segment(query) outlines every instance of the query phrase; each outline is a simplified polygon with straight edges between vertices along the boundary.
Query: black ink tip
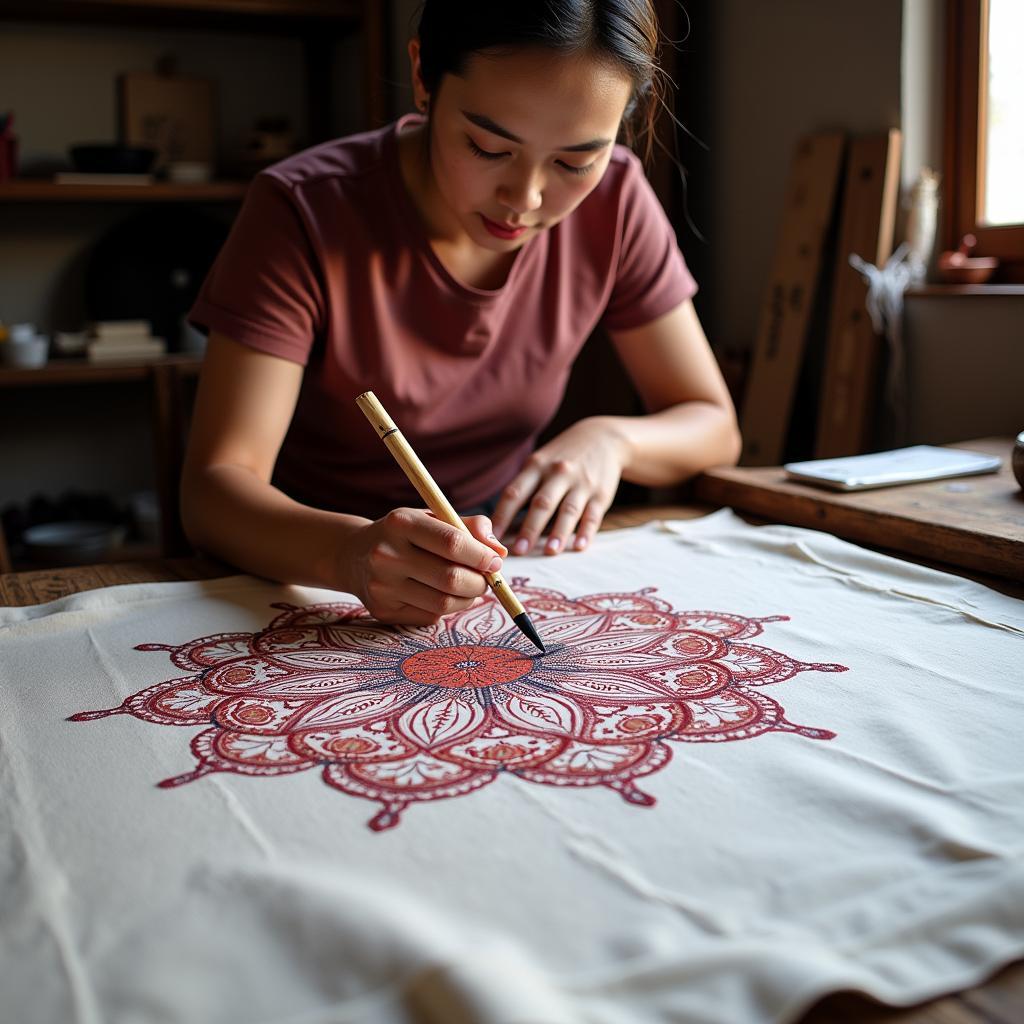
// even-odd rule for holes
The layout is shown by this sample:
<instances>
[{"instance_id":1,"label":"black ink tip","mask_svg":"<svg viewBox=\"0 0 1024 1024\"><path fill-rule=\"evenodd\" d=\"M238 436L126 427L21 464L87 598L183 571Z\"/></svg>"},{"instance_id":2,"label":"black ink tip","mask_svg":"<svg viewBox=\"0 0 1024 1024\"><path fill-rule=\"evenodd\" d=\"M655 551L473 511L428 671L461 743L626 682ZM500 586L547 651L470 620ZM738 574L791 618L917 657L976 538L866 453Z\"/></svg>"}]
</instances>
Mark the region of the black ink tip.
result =
<instances>
[{"instance_id":1,"label":"black ink tip","mask_svg":"<svg viewBox=\"0 0 1024 1024\"><path fill-rule=\"evenodd\" d=\"M529 618L527 614L523 612L513 618L514 622L522 632L543 654L547 652L535 628Z\"/></svg>"}]
</instances>

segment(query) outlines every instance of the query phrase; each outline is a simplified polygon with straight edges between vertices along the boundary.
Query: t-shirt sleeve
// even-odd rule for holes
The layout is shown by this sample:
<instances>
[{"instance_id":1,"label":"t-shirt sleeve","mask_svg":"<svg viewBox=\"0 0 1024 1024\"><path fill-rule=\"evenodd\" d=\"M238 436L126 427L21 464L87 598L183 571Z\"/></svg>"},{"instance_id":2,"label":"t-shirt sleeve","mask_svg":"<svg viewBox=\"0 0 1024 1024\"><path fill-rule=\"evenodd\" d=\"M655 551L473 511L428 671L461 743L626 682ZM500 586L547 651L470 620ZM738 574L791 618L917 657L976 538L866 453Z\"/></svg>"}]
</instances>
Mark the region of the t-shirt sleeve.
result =
<instances>
[{"instance_id":1,"label":"t-shirt sleeve","mask_svg":"<svg viewBox=\"0 0 1024 1024\"><path fill-rule=\"evenodd\" d=\"M623 180L620 200L618 268L602 322L610 330L624 330L642 326L669 312L696 293L697 286L678 247L674 231L637 158L629 154Z\"/></svg>"},{"instance_id":2,"label":"t-shirt sleeve","mask_svg":"<svg viewBox=\"0 0 1024 1024\"><path fill-rule=\"evenodd\" d=\"M189 314L189 320L199 328L219 332L244 345L305 365L315 337L321 332L324 320L324 292L312 241L287 185L265 172L254 179L228 237L206 279Z\"/></svg>"}]
</instances>

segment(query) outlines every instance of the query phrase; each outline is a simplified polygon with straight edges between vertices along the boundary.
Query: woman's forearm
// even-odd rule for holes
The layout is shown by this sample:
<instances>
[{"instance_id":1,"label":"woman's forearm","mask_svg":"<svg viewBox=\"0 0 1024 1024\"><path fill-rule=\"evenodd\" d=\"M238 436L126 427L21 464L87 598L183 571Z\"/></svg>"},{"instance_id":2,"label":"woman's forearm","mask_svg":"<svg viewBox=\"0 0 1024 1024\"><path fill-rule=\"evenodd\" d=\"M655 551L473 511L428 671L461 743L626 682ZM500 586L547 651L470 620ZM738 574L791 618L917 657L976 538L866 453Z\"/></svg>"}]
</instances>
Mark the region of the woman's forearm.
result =
<instances>
[{"instance_id":1,"label":"woman's forearm","mask_svg":"<svg viewBox=\"0 0 1024 1024\"><path fill-rule=\"evenodd\" d=\"M189 539L196 547L249 573L284 582L352 591L352 583L346 576L347 560L343 556L346 539L370 522L364 518L314 509L300 504L242 466L222 465L195 471L186 478L182 500L182 520Z\"/></svg>"},{"instance_id":2,"label":"woman's forearm","mask_svg":"<svg viewBox=\"0 0 1024 1024\"><path fill-rule=\"evenodd\" d=\"M634 417L608 417L610 428L620 433L625 443L626 459L622 475L624 480L649 487L672 486L712 466L736 464L741 448L740 435L733 409L703 401L689 401L652 414Z\"/></svg>"}]
</instances>

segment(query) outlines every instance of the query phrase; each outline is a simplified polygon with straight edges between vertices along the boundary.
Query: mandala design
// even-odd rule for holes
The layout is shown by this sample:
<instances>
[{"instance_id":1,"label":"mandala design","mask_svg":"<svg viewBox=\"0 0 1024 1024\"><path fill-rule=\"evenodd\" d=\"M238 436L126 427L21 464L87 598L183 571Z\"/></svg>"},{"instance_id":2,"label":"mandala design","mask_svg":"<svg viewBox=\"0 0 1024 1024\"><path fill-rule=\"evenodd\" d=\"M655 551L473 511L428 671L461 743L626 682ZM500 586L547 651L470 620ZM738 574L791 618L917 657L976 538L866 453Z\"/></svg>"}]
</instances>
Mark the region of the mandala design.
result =
<instances>
[{"instance_id":1,"label":"mandala design","mask_svg":"<svg viewBox=\"0 0 1024 1024\"><path fill-rule=\"evenodd\" d=\"M841 664L801 663L780 652L750 642L768 622L787 621L787 615L756 618L711 611L675 611L649 589L574 598L515 579L512 584L548 647L543 657L525 649L525 640L493 599L431 627L391 627L375 622L360 604L272 605L283 611L260 633L220 633L180 645L140 644L138 650L165 651L184 674L135 693L116 708L75 714L75 722L124 713L162 725L206 726L190 743L198 766L158 785L173 788L218 771L268 777L320 767L328 785L382 805L369 824L374 831L394 827L409 804L463 795L491 783L504 771L532 783L560 786L607 786L636 806L656 803L635 781L667 765L675 742L717 742L748 739L770 731L796 733L812 739L832 739L834 732L789 723L781 706L760 689L806 671L845 672Z\"/></svg>"}]
</instances>

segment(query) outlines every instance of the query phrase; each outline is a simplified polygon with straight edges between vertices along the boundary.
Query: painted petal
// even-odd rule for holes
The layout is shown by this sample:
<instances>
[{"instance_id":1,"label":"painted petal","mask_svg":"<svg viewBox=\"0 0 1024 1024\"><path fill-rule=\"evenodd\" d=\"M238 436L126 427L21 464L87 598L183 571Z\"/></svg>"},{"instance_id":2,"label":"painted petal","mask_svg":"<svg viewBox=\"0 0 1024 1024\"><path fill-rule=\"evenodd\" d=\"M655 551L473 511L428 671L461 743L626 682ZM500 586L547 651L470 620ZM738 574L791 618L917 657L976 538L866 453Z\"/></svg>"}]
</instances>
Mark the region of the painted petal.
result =
<instances>
[{"instance_id":1,"label":"painted petal","mask_svg":"<svg viewBox=\"0 0 1024 1024\"><path fill-rule=\"evenodd\" d=\"M425 749L450 742L471 734L482 725L486 717L486 711L473 698L444 697L433 701L425 701L403 712L395 721L395 727L400 734Z\"/></svg>"},{"instance_id":2,"label":"painted petal","mask_svg":"<svg viewBox=\"0 0 1024 1024\"><path fill-rule=\"evenodd\" d=\"M724 657L728 652L728 646L722 639L713 635L692 630L688 630L664 638L654 650L658 653L675 661L705 661Z\"/></svg>"},{"instance_id":3,"label":"painted petal","mask_svg":"<svg viewBox=\"0 0 1024 1024\"><path fill-rule=\"evenodd\" d=\"M552 686L569 697L576 696L588 700L633 701L647 699L661 699L666 695L660 684L653 682L645 676L596 668L583 667L575 673L564 672L547 672L543 669L536 671L531 678L535 683Z\"/></svg>"},{"instance_id":4,"label":"painted petal","mask_svg":"<svg viewBox=\"0 0 1024 1024\"><path fill-rule=\"evenodd\" d=\"M675 616L669 612L649 610L618 613L605 617L608 621L609 628L616 631L625 630L645 630L652 633L657 632L660 636L670 632L675 629Z\"/></svg>"},{"instance_id":5,"label":"painted petal","mask_svg":"<svg viewBox=\"0 0 1024 1024\"><path fill-rule=\"evenodd\" d=\"M314 704L291 724L292 731L300 729L320 728L350 723L369 721L385 717L399 708L404 698L397 690L374 692L354 692L324 699Z\"/></svg>"},{"instance_id":6,"label":"painted petal","mask_svg":"<svg viewBox=\"0 0 1024 1024\"><path fill-rule=\"evenodd\" d=\"M732 681L731 675L723 665L714 662L710 662L660 670L648 673L650 681L667 695L687 699L709 696L728 687Z\"/></svg>"},{"instance_id":7,"label":"painted petal","mask_svg":"<svg viewBox=\"0 0 1024 1024\"><path fill-rule=\"evenodd\" d=\"M301 628L309 626L317 627L351 621L355 619L367 620L368 614L362 605L354 602L332 602L298 607L276 603L272 607L287 609L282 614L276 617L267 628L271 630L281 627L292 627Z\"/></svg>"},{"instance_id":8,"label":"painted petal","mask_svg":"<svg viewBox=\"0 0 1024 1024\"><path fill-rule=\"evenodd\" d=\"M220 694L209 693L198 679L188 679L154 694L148 703L150 711L178 721L182 724L207 724L213 710L223 698Z\"/></svg>"},{"instance_id":9,"label":"painted petal","mask_svg":"<svg viewBox=\"0 0 1024 1024\"><path fill-rule=\"evenodd\" d=\"M652 703L631 705L604 710L597 714L588 738L595 742L634 742L672 734L684 728L689 720L689 713L685 705L675 703L665 704Z\"/></svg>"},{"instance_id":10,"label":"painted petal","mask_svg":"<svg viewBox=\"0 0 1024 1024\"><path fill-rule=\"evenodd\" d=\"M262 735L274 735L286 733L297 712L308 705L308 701L289 701L264 699L259 697L242 696L235 698L224 698L214 712L214 721L225 729Z\"/></svg>"},{"instance_id":11,"label":"painted petal","mask_svg":"<svg viewBox=\"0 0 1024 1024\"><path fill-rule=\"evenodd\" d=\"M490 730L471 739L461 741L436 752L438 757L469 767L509 770L540 765L563 750L567 741L564 737L511 732L500 728Z\"/></svg>"},{"instance_id":12,"label":"painted petal","mask_svg":"<svg viewBox=\"0 0 1024 1024\"><path fill-rule=\"evenodd\" d=\"M266 697L307 699L324 698L354 691L369 689L368 684L380 679L380 675L363 671L349 672L318 674L289 675L259 688L259 694Z\"/></svg>"},{"instance_id":13,"label":"painted petal","mask_svg":"<svg viewBox=\"0 0 1024 1024\"><path fill-rule=\"evenodd\" d=\"M222 694L233 694L262 689L263 685L274 679L286 675L286 669L268 663L264 657L255 656L237 659L218 666L205 675L205 684L210 690Z\"/></svg>"},{"instance_id":14,"label":"painted petal","mask_svg":"<svg viewBox=\"0 0 1024 1024\"><path fill-rule=\"evenodd\" d=\"M320 631L325 645L346 651L385 654L405 653L402 636L392 627L376 623L371 620L357 620L347 623L326 626Z\"/></svg>"},{"instance_id":15,"label":"painted petal","mask_svg":"<svg viewBox=\"0 0 1024 1024\"><path fill-rule=\"evenodd\" d=\"M730 691L706 698L686 702L693 718L687 729L688 735L724 731L731 732L745 729L756 723L763 717L764 709L762 703L750 696L734 691Z\"/></svg>"},{"instance_id":16,"label":"painted petal","mask_svg":"<svg viewBox=\"0 0 1024 1024\"><path fill-rule=\"evenodd\" d=\"M711 611L685 611L677 614L679 629L690 629L712 634L725 639L744 639L758 635L763 631L762 621L774 621L775 617L768 619L752 619L734 614Z\"/></svg>"},{"instance_id":17,"label":"painted petal","mask_svg":"<svg viewBox=\"0 0 1024 1024\"><path fill-rule=\"evenodd\" d=\"M306 669L315 671L348 670L394 664L395 659L394 655L382 659L362 650L340 650L323 646L319 646L298 650L290 650L286 649L274 651L272 656L275 663L291 668Z\"/></svg>"},{"instance_id":18,"label":"painted petal","mask_svg":"<svg viewBox=\"0 0 1024 1024\"><path fill-rule=\"evenodd\" d=\"M729 670L735 681L744 685L757 685L773 683L789 679L799 671L798 664L782 653L758 646L745 644L731 644L728 654L720 660Z\"/></svg>"},{"instance_id":19,"label":"painted petal","mask_svg":"<svg viewBox=\"0 0 1024 1024\"><path fill-rule=\"evenodd\" d=\"M171 650L171 660L176 666L187 669L206 668L251 654L253 635L249 633L226 633L205 637Z\"/></svg>"},{"instance_id":20,"label":"painted petal","mask_svg":"<svg viewBox=\"0 0 1024 1024\"><path fill-rule=\"evenodd\" d=\"M224 730L215 740L214 747L221 756L236 763L265 767L293 766L303 763L309 764L309 760L296 753L290 748L286 737L276 736L266 736L238 733Z\"/></svg>"},{"instance_id":21,"label":"painted petal","mask_svg":"<svg viewBox=\"0 0 1024 1024\"><path fill-rule=\"evenodd\" d=\"M494 771L466 767L438 760L425 753L420 753L413 757L398 761L368 764L345 764L333 763L326 766L323 773L324 780L333 787L352 795L382 801L387 806L400 808L410 801L435 799L458 796L475 790L490 783L498 775Z\"/></svg>"},{"instance_id":22,"label":"painted petal","mask_svg":"<svg viewBox=\"0 0 1024 1024\"><path fill-rule=\"evenodd\" d=\"M577 663L582 660L589 664L595 663L595 659L606 659L610 656L623 655L633 652L642 653L655 646L662 640L662 635L659 631L637 630L612 633L604 632L598 636L587 639L585 644L564 653L565 657L570 657Z\"/></svg>"},{"instance_id":23,"label":"painted petal","mask_svg":"<svg viewBox=\"0 0 1024 1024\"><path fill-rule=\"evenodd\" d=\"M507 632L512 624L506 612L495 599L488 598L483 604L452 615L446 620L449 630L460 643L467 641L493 642L495 638Z\"/></svg>"},{"instance_id":24,"label":"painted petal","mask_svg":"<svg viewBox=\"0 0 1024 1024\"><path fill-rule=\"evenodd\" d=\"M528 770L522 773L528 777L537 777L539 781L549 781L565 784L595 784L613 778L645 758L652 746L646 743L611 745L597 745L579 742L568 744L565 750L535 772Z\"/></svg>"},{"instance_id":25,"label":"painted petal","mask_svg":"<svg viewBox=\"0 0 1024 1024\"><path fill-rule=\"evenodd\" d=\"M347 762L352 761L365 762L379 760L404 758L416 752L413 747L392 734L390 730L370 729L364 724L338 726L328 729L306 731L290 736L289 746L300 756L319 761Z\"/></svg>"},{"instance_id":26,"label":"painted petal","mask_svg":"<svg viewBox=\"0 0 1024 1024\"><path fill-rule=\"evenodd\" d=\"M516 729L524 727L541 732L573 736L578 735L585 725L585 713L579 704L564 694L535 692L527 696L513 696L503 702L495 703L494 714Z\"/></svg>"},{"instance_id":27,"label":"painted petal","mask_svg":"<svg viewBox=\"0 0 1024 1024\"><path fill-rule=\"evenodd\" d=\"M549 647L564 643L574 644L603 631L606 617L598 612L590 614L578 614L573 616L554 619L540 619L545 623L544 634L545 645ZM533 604L528 611L533 614Z\"/></svg>"},{"instance_id":28,"label":"painted petal","mask_svg":"<svg viewBox=\"0 0 1024 1024\"><path fill-rule=\"evenodd\" d=\"M349 765L348 771L351 776L394 790L408 791L437 788L459 782L477 774L477 770L438 759L424 752L419 752L402 760Z\"/></svg>"},{"instance_id":29,"label":"painted petal","mask_svg":"<svg viewBox=\"0 0 1024 1024\"><path fill-rule=\"evenodd\" d=\"M658 610L663 611L671 611L671 605L660 599L638 593L605 593L584 596L578 599L580 603L590 608L610 612L624 612Z\"/></svg>"}]
</instances>

